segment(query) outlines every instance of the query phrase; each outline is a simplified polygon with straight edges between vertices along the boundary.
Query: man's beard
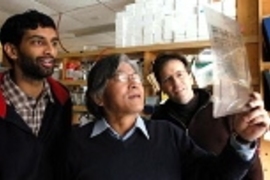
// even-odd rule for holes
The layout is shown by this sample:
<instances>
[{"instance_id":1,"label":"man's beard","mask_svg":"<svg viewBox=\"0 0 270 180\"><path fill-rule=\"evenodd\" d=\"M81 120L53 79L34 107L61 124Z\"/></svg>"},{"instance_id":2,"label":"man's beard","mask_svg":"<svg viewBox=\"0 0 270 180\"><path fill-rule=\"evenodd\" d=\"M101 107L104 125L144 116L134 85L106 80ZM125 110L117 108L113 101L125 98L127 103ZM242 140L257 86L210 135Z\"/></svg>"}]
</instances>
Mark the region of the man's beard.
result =
<instances>
[{"instance_id":1,"label":"man's beard","mask_svg":"<svg viewBox=\"0 0 270 180\"><path fill-rule=\"evenodd\" d=\"M53 66L51 68L47 68L43 66L42 67L41 60L45 58L46 57L38 57L34 59L22 53L19 54L18 64L20 67L24 76L30 79L37 80L43 80L43 79L52 75L54 70ZM55 59L53 57L53 65L55 62ZM51 58L52 58L52 57L48 57Z\"/></svg>"}]
</instances>

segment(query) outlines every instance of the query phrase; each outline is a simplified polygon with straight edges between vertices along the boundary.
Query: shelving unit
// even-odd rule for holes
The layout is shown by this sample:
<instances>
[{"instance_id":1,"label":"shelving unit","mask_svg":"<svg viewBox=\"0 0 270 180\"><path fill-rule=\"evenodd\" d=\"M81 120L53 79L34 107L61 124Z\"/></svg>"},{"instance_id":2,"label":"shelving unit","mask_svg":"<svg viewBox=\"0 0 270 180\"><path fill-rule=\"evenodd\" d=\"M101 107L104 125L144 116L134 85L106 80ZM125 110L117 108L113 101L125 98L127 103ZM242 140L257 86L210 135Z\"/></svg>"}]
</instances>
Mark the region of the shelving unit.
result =
<instances>
[{"instance_id":1,"label":"shelving unit","mask_svg":"<svg viewBox=\"0 0 270 180\"><path fill-rule=\"evenodd\" d=\"M242 15L246 17L239 21L248 26L249 26L248 31L250 33L257 34L259 38L258 40L258 44L253 44L254 51L251 55L251 57L256 58L257 58L258 69L257 76L255 77L259 77L259 85L257 90L263 94L263 90L262 73L263 71L269 69L270 71L270 62L265 62L263 61L262 40L262 20L268 13L270 16L270 1L268 0L259 0L255 1L251 0L245 1L247 0L238 0L239 4L244 5L245 10L241 11L245 14ZM269 154L270 150L270 142L266 140L262 139L261 141L260 148L260 155L262 162L264 174L264 179L268 180L269 178L270 180L270 158ZM254 67L256 67L255 65L254 63Z\"/></svg>"},{"instance_id":2,"label":"shelving unit","mask_svg":"<svg viewBox=\"0 0 270 180\"><path fill-rule=\"evenodd\" d=\"M261 61L260 66L261 71L270 69L270 62L262 62Z\"/></svg>"},{"instance_id":3,"label":"shelving unit","mask_svg":"<svg viewBox=\"0 0 270 180\"><path fill-rule=\"evenodd\" d=\"M192 41L190 42L177 43L163 44L151 45L121 48L112 48L105 50L100 50L84 52L82 53L78 52L66 54L61 54L60 53L59 58L67 58L90 57L102 55L116 54L123 53L128 54L132 54L148 52L154 52L178 50L185 51L185 53L195 53L199 50L206 47L210 47L210 42L208 41ZM252 41L256 41L256 37L252 37L248 40Z\"/></svg>"},{"instance_id":4,"label":"shelving unit","mask_svg":"<svg viewBox=\"0 0 270 180\"><path fill-rule=\"evenodd\" d=\"M154 94L151 86L148 82L145 77L150 73L152 62L155 58L157 53L167 51L174 51L181 52L187 54L198 54L202 49L210 47L210 41L194 41L192 42L175 43L167 44L163 44L144 46L133 47L123 48L112 48L104 50L92 51L80 53L76 52L67 54L60 54L57 59L61 59L63 63L63 67L65 67L65 62L66 64L69 60L76 61L80 61L83 59L90 59L94 61L98 60L100 56L106 55L123 53L128 54L131 58L135 57L136 58L143 58L143 74L145 79L143 84L145 89L145 97L150 96ZM65 73L65 69L63 69L62 74L63 79L59 81L66 86L86 86L86 81L82 80L67 80L64 78ZM73 123L77 123L78 114L86 112L86 108L82 105L76 105L72 108L74 113ZM250 37L246 39L253 42L259 39L256 37Z\"/></svg>"},{"instance_id":5,"label":"shelving unit","mask_svg":"<svg viewBox=\"0 0 270 180\"><path fill-rule=\"evenodd\" d=\"M197 54L202 49L210 47L210 41L194 41L192 42L175 43L167 44L163 44L144 46L133 47L121 48L112 48L104 50L92 51L80 53L59 54L58 59L63 59L63 63L68 63L69 59L73 61L76 60L80 61L83 59L92 59L97 60L100 56L104 55L124 53L132 57L139 57L144 59L143 64L143 73L144 77L150 73L151 65L158 52L169 51L175 51L182 52L188 54ZM65 85L70 86L85 86L86 82L83 80L67 80L63 80L59 80ZM151 86L147 81L144 81L145 95L148 96L153 94ZM82 108L75 108L72 110L81 112L86 109ZM250 37L247 41L257 41L257 37ZM64 68L62 74L65 74L65 70ZM65 65L62 66L65 67Z\"/></svg>"},{"instance_id":6,"label":"shelving unit","mask_svg":"<svg viewBox=\"0 0 270 180\"><path fill-rule=\"evenodd\" d=\"M60 81L63 85L70 86L70 85L77 86L86 86L87 84L88 83L84 80L60 80Z\"/></svg>"},{"instance_id":7,"label":"shelving unit","mask_svg":"<svg viewBox=\"0 0 270 180\"><path fill-rule=\"evenodd\" d=\"M76 52L67 54L60 54L58 58L63 60L63 63L67 63L70 60L74 61L75 60L80 61L83 59L89 59L92 61L98 60L101 56L106 55L123 53L127 54L132 57L138 57L143 58L143 73L144 77L149 74L151 70L152 62L156 57L157 53L166 51L170 51L181 52L185 54L198 54L202 49L210 47L210 41L193 41L191 42L175 43L167 44L163 44L143 46L136 47L118 48L112 48L104 50L91 51L80 53ZM69 86L86 86L86 81L82 80L68 80L62 79L64 80L60 80L64 85ZM86 112L86 108L81 105L76 105L73 107L74 117L74 123L77 123L77 119L78 115L77 114ZM250 35L244 37L244 41L248 44L258 44L259 39L257 35ZM145 96L147 97L155 94L154 93L152 87L145 78L144 83L143 83L145 90ZM257 74L251 71L253 79L252 83L254 87L259 87L259 79ZM63 78L65 73L65 69L63 69L62 76ZM62 66L65 67L65 65Z\"/></svg>"},{"instance_id":8,"label":"shelving unit","mask_svg":"<svg viewBox=\"0 0 270 180\"><path fill-rule=\"evenodd\" d=\"M181 52L185 54L198 54L202 49L210 47L210 41L193 41L191 42L174 43L168 44L162 44L142 46L131 47L121 48L112 48L104 50L88 51L89 52L78 53L78 52L66 54L60 54L58 58L63 60L64 63L66 63L70 60L75 61L73 60L81 61L82 59L86 59L97 60L100 56L104 55L124 53L132 57L139 57L144 59L143 66L143 73L144 77L150 73L152 62L155 58L157 53L167 51L174 51ZM86 82L83 80L60 80L64 85L69 86L86 86ZM149 96L153 95L152 86L145 80L143 84L145 88L145 96ZM258 36L255 35L251 36L246 36L243 40L247 43L258 43ZM257 87L259 83L259 78L253 78L252 84ZM73 110L76 112L81 112L85 110L84 108L74 108ZM62 74L65 74L65 69L64 69ZM62 66L65 67L65 65Z\"/></svg>"},{"instance_id":9,"label":"shelving unit","mask_svg":"<svg viewBox=\"0 0 270 180\"><path fill-rule=\"evenodd\" d=\"M270 13L270 0L237 0L237 20L243 28L243 33L247 51L252 79L252 83L254 90L262 92L261 72L266 69L270 69L270 62L262 62L262 50L261 43L262 45L261 26L261 21L263 16ZM128 56L140 57L144 59L143 66L143 74L147 76L150 72L152 62L156 56L157 53L165 51L174 51L181 52L185 54L195 54L199 53L202 49L210 47L210 41L193 41L189 42L166 44L162 44L145 46L122 48L113 48L102 50L91 51L82 53L78 52L66 54L60 54L59 58L67 61L70 59L87 59L98 60L101 55L107 55L111 54L124 53L130 55ZM268 154L270 151L270 141L261 140L260 154L263 164L263 168L265 176L265 179L270 179L270 157ZM63 80L62 83L66 85L74 85L83 86L87 84L81 80L77 81L67 80ZM144 84L146 96L153 94L150 84L149 85L146 80ZM84 106L74 106L73 110L77 112L83 112L86 110Z\"/></svg>"},{"instance_id":10,"label":"shelving unit","mask_svg":"<svg viewBox=\"0 0 270 180\"><path fill-rule=\"evenodd\" d=\"M87 110L85 106L81 105L77 105L73 106L73 111L80 112L86 112Z\"/></svg>"},{"instance_id":11,"label":"shelving unit","mask_svg":"<svg viewBox=\"0 0 270 180\"><path fill-rule=\"evenodd\" d=\"M60 54L58 58L63 59L63 58L94 57L100 56L101 54L103 55L116 54L120 53L131 54L149 52L173 51L179 50L188 54L189 53L193 54L198 52L202 49L205 48L210 47L210 42L208 41L192 41L188 42L176 43L165 44L161 44L149 45L132 47L118 48L110 48L106 50L99 50L83 52L77 52L65 54ZM257 43L258 41L258 35L254 35L250 36L244 37L244 41L247 43Z\"/></svg>"}]
</instances>

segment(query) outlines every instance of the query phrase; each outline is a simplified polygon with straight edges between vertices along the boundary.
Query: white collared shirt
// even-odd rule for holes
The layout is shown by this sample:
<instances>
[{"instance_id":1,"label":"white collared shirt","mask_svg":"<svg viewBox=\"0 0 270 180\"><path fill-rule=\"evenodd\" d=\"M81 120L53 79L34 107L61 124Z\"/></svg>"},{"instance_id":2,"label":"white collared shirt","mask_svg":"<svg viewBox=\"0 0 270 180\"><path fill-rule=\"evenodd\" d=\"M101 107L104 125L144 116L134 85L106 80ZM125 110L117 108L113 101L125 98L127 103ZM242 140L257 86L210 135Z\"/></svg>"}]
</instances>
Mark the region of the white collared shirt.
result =
<instances>
[{"instance_id":1,"label":"white collared shirt","mask_svg":"<svg viewBox=\"0 0 270 180\"><path fill-rule=\"evenodd\" d=\"M93 130L90 136L90 138L97 136L106 130L109 129L112 136L119 140L125 141L126 140L133 135L136 129L139 129L144 135L148 140L150 137L146 128L145 124L143 120L140 116L138 116L134 125L128 132L123 135L122 136L117 133L107 122L104 118L95 122Z\"/></svg>"}]
</instances>

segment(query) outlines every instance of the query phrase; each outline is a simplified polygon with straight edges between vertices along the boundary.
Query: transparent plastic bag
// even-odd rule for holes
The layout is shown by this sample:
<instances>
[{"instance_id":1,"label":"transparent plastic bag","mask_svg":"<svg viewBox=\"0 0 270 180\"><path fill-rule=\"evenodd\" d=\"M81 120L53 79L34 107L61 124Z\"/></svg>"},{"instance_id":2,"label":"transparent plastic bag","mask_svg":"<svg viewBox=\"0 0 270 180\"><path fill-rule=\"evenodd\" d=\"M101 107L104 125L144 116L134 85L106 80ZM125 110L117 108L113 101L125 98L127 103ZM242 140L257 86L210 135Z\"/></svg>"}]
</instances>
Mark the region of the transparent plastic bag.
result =
<instances>
[{"instance_id":1,"label":"transparent plastic bag","mask_svg":"<svg viewBox=\"0 0 270 180\"><path fill-rule=\"evenodd\" d=\"M214 108L213 113L214 117L219 117L233 114L241 112L246 110L244 105L248 102L251 89L251 79L249 67L248 62L247 53L242 38L241 32L238 23L234 20L207 7L204 8L210 36L212 49L214 51L215 59L213 64L214 68L213 75L214 80L213 87L213 92Z\"/></svg>"},{"instance_id":2,"label":"transparent plastic bag","mask_svg":"<svg viewBox=\"0 0 270 180\"><path fill-rule=\"evenodd\" d=\"M194 75L195 81L198 88L206 88L212 85L213 85L213 59L212 50L210 49L205 49L197 56L196 56L192 62L191 67L192 74Z\"/></svg>"}]
</instances>

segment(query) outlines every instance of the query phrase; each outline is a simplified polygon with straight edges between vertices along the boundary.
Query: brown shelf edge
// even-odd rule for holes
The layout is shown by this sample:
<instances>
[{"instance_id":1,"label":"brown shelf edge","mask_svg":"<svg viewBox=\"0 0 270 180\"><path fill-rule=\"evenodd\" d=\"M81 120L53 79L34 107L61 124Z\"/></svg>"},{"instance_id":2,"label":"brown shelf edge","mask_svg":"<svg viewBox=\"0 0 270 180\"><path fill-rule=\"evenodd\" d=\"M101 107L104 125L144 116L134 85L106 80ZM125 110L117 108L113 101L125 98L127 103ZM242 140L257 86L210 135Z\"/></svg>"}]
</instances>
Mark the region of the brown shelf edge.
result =
<instances>
[{"instance_id":1,"label":"brown shelf edge","mask_svg":"<svg viewBox=\"0 0 270 180\"><path fill-rule=\"evenodd\" d=\"M136 46L132 47L116 48L108 49L107 51L101 50L90 51L81 53L80 52L76 52L67 54L60 54L58 58L78 57L81 56L91 56L100 55L101 53L105 55L111 54L124 53L134 53L150 51L157 51L172 50L195 49L200 49L206 47L210 47L210 41L191 41L187 42L183 42L179 43L180 42L175 43L163 44L156 44L152 45Z\"/></svg>"},{"instance_id":2,"label":"brown shelf edge","mask_svg":"<svg viewBox=\"0 0 270 180\"><path fill-rule=\"evenodd\" d=\"M96 56L101 54L105 55L123 53L129 54L130 53L135 53L151 51L155 52L156 51L177 50L192 50L206 48L211 46L211 44L209 40L203 40L195 41L197 40L193 41L181 42L174 43L160 44L148 45L129 47L117 48L103 49L91 51L83 52L84 53L78 52L61 54L57 57L60 58L64 58L79 57L92 56ZM247 43L257 43L258 41L258 36L247 36L245 37L244 38L244 42Z\"/></svg>"},{"instance_id":3,"label":"brown shelf edge","mask_svg":"<svg viewBox=\"0 0 270 180\"><path fill-rule=\"evenodd\" d=\"M83 105L74 105L72 108L73 111L78 112L87 112L87 110L85 106Z\"/></svg>"},{"instance_id":4,"label":"brown shelf edge","mask_svg":"<svg viewBox=\"0 0 270 180\"><path fill-rule=\"evenodd\" d=\"M244 42L247 43L259 43L259 39L258 36L247 36L243 38Z\"/></svg>"},{"instance_id":5,"label":"brown shelf edge","mask_svg":"<svg viewBox=\"0 0 270 180\"><path fill-rule=\"evenodd\" d=\"M262 70L266 70L270 69L270 62L261 62L261 64L260 65Z\"/></svg>"},{"instance_id":6,"label":"brown shelf edge","mask_svg":"<svg viewBox=\"0 0 270 180\"><path fill-rule=\"evenodd\" d=\"M82 86L86 86L87 84L88 83L84 80L58 80L64 85L70 85L77 86L81 85Z\"/></svg>"},{"instance_id":7,"label":"brown shelf edge","mask_svg":"<svg viewBox=\"0 0 270 180\"><path fill-rule=\"evenodd\" d=\"M252 85L255 86L260 85L260 78L258 77L254 78L252 78Z\"/></svg>"}]
</instances>

